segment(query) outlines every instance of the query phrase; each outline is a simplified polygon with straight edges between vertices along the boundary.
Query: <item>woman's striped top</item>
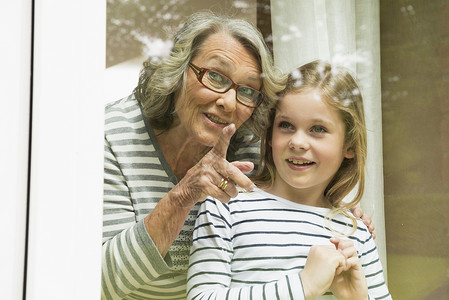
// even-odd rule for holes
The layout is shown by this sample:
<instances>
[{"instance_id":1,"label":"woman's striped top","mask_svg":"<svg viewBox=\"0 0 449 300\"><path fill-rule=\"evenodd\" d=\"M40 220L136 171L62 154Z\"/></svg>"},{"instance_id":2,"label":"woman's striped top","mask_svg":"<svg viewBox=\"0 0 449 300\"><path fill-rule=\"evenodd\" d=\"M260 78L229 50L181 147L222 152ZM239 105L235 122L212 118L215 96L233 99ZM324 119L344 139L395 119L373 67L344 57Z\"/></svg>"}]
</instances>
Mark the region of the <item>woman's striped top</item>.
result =
<instances>
[{"instance_id":1,"label":"woman's striped top","mask_svg":"<svg viewBox=\"0 0 449 300\"><path fill-rule=\"evenodd\" d=\"M214 200L208 199L202 204L195 224L188 276L187 291L189 299L305 299L299 274L303 270L311 245L332 245L329 240L333 234L328 228L345 233L351 233L353 223L347 218L339 215L332 221L324 219L329 209L298 204L265 192L256 188L254 192L241 193L227 204ZM349 238L354 242L366 276L371 299L391 299L383 274L382 268L373 238L362 221L358 220L358 228ZM336 299L330 291L316 299Z\"/></svg>"},{"instance_id":2,"label":"woman's striped top","mask_svg":"<svg viewBox=\"0 0 449 300\"><path fill-rule=\"evenodd\" d=\"M144 120L140 106L133 95L107 105L105 111L104 195L103 220L102 299L185 299L186 274L194 224L198 209L198 204L193 208L181 232L170 248L166 257L162 258L146 230L143 221L144 217L154 209L158 202L178 181L165 159L157 143L153 131ZM241 148L233 155L233 160L258 160L258 144Z\"/></svg>"}]
</instances>

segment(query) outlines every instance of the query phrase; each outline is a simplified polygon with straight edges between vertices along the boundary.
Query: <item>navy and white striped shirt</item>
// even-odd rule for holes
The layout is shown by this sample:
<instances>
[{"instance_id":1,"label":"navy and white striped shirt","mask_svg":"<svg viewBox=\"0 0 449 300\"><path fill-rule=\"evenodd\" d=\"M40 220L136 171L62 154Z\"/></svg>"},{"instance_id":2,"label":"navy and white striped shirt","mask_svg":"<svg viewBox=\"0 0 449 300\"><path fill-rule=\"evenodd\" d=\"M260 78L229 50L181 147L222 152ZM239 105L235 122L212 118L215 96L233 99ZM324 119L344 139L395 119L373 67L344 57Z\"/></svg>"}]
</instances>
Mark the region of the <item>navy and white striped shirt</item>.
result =
<instances>
[{"instance_id":1,"label":"navy and white striped shirt","mask_svg":"<svg viewBox=\"0 0 449 300\"><path fill-rule=\"evenodd\" d=\"M325 217L329 209L298 204L265 192L256 188L254 192L240 194L226 205L217 200L208 199L201 205L196 222L194 231L187 285L188 299L305 299L299 274L303 270L311 245L332 245L329 240L333 234L328 228L345 233L352 232L352 222L346 217L339 215L329 222ZM357 220L358 228L349 238L354 242L365 273L371 299L391 299L384 277L376 246L370 233L361 220ZM330 291L318 299L336 299Z\"/></svg>"}]
</instances>

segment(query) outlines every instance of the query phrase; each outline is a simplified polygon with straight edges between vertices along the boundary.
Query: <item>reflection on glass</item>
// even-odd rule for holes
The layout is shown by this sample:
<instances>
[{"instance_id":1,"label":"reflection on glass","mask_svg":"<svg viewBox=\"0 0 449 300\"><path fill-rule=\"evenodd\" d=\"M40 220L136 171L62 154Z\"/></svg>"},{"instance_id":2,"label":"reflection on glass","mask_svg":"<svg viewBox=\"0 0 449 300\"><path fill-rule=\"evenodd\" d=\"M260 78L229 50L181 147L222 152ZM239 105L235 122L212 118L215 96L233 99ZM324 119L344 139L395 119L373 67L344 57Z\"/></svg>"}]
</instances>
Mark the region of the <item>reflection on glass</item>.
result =
<instances>
[{"instance_id":1,"label":"reflection on glass","mask_svg":"<svg viewBox=\"0 0 449 300\"><path fill-rule=\"evenodd\" d=\"M178 28L185 17L196 11L203 9L209 9L218 13L222 12L246 19L253 23L256 21L256 7L257 1L240 1L224 0L220 1L198 0L136 0L132 1L124 0L108 0L107 5L107 51L106 63L107 67L129 60L138 56L163 56L167 54L171 47L171 41L174 33Z\"/></svg>"},{"instance_id":2,"label":"reflection on glass","mask_svg":"<svg viewBox=\"0 0 449 300\"><path fill-rule=\"evenodd\" d=\"M254 25L257 23L259 27L263 31L260 25L270 24L269 17L259 17L266 14L265 6L269 8L269 0L222 0L218 1L202 0L132 0L107 0L107 18L106 57L105 102L113 101L129 95L137 84L138 75L143 63L148 57L159 58L166 56L171 48L173 35L176 31L185 17L196 11L208 9L218 13L223 13L245 19Z\"/></svg>"},{"instance_id":3,"label":"reflection on glass","mask_svg":"<svg viewBox=\"0 0 449 300\"><path fill-rule=\"evenodd\" d=\"M395 300L446 299L449 292L449 0L424 1L420 0L403 0L399 1L380 1L382 101L383 153L386 231L387 237L388 284ZM184 17L194 11L207 8L219 12L231 12L237 17L242 17L253 23L258 22L256 8L257 4L265 1L250 0L246 1L174 0L107 0L107 79L113 82L106 87L111 96L106 97L108 101L116 100L129 94L135 86L142 63L148 56L159 57L166 55L171 46L170 37ZM125 88L123 94L113 88Z\"/></svg>"}]
</instances>

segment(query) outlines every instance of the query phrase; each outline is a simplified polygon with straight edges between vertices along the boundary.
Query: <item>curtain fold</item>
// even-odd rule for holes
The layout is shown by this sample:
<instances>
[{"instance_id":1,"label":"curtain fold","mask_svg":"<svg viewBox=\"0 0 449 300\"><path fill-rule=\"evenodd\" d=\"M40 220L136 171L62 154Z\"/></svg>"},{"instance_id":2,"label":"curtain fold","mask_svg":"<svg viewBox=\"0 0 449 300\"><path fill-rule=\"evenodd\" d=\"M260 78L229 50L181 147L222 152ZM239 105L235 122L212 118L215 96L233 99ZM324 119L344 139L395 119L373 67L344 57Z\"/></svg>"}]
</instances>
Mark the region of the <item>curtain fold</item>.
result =
<instances>
[{"instance_id":1,"label":"curtain fold","mask_svg":"<svg viewBox=\"0 0 449 300\"><path fill-rule=\"evenodd\" d=\"M364 98L365 115L368 132L368 153L366 173L367 180L363 199L361 205L365 212L371 215L376 228L375 232L377 236L376 241L386 277L386 256L383 181L382 130L380 72L380 41L379 18L379 0L368 0L364 1L350 0L271 0L272 18L273 48L275 64L286 73L301 65L316 59L323 59L333 64L337 64L350 69L357 78Z\"/></svg>"}]
</instances>

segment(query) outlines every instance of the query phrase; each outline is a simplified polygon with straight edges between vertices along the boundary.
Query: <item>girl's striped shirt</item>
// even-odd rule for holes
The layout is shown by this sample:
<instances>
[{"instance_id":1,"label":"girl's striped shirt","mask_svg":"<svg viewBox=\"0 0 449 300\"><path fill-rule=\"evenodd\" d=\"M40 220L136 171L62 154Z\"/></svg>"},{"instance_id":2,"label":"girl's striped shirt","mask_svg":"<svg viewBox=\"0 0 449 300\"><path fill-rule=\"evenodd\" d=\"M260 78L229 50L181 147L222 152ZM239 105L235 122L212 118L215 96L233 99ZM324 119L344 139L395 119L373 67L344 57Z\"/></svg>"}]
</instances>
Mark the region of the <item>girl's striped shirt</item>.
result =
<instances>
[{"instance_id":1,"label":"girl's striped shirt","mask_svg":"<svg viewBox=\"0 0 449 300\"><path fill-rule=\"evenodd\" d=\"M188 299L305 299L299 274L303 270L311 245L332 245L329 240L333 235L329 228L344 233L352 232L352 223L348 218L338 215L333 221L326 221L325 217L330 209L303 205L266 193L259 189L249 193L241 193L226 205L215 199L207 199L200 208L194 230L187 287ZM384 277L376 246L370 233L361 220L357 220L358 227L353 235L347 237L353 241L364 270L369 289L370 299L391 299ZM316 299L336 299L330 291L323 296Z\"/></svg>"}]
</instances>

